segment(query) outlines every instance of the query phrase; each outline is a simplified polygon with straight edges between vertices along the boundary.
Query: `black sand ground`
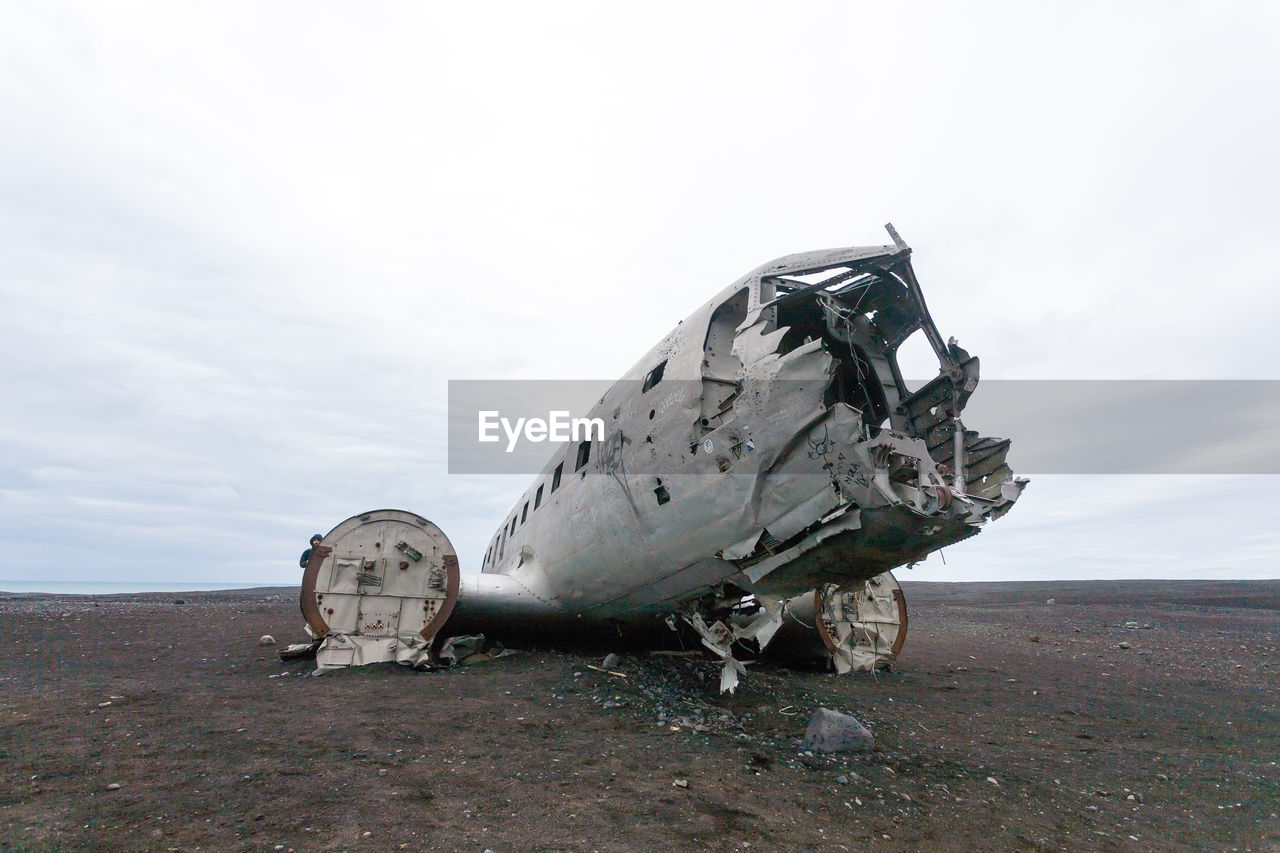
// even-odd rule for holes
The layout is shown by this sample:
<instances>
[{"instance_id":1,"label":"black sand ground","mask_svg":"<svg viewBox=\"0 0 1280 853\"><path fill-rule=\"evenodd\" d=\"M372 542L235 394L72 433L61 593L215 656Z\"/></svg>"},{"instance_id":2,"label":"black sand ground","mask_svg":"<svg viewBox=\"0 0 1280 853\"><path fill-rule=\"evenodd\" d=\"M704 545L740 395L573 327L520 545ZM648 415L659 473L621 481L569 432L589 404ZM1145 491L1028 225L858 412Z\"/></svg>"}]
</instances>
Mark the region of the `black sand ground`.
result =
<instances>
[{"instance_id":1,"label":"black sand ground","mask_svg":"<svg viewBox=\"0 0 1280 853\"><path fill-rule=\"evenodd\" d=\"M607 650L524 649L516 656L447 672L417 673L386 664L308 679L309 663L283 665L257 638L267 632L284 642L302 639L295 589L94 597L0 597L0 850L576 850L1280 850L1280 581L987 584L906 584L912 627L897 673L847 677L754 666L735 697L715 695L715 668L699 656L623 654L619 678L589 669ZM802 754L798 741L810 714L819 706L849 711L872 727L879 745L871 755L828 759Z\"/></svg>"}]
</instances>

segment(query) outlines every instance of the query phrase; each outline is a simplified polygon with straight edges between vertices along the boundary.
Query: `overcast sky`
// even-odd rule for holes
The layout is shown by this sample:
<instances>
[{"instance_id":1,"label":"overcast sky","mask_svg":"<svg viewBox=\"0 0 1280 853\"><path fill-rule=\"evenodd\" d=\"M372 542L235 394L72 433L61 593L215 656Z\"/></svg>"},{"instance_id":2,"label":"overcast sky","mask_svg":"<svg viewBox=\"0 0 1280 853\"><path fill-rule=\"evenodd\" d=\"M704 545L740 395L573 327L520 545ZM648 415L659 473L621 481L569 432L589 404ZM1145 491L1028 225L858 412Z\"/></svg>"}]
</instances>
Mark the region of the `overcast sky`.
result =
<instances>
[{"instance_id":1,"label":"overcast sky","mask_svg":"<svg viewBox=\"0 0 1280 853\"><path fill-rule=\"evenodd\" d=\"M364 509L399 506L437 521L458 548L464 570L477 570L488 539L526 479L447 475L444 431L447 379L615 378L707 297L760 263L792 251L887 242L881 225L892 220L915 251L915 265L939 329L981 357L984 378L1280 378L1273 351L1280 308L1280 76L1276 58L1280 13L1273 4L584 4L4 3L0 36L0 579L295 583L305 539ZM1011 515L901 577L916 579L1103 577L1277 577L1277 477L1036 477Z\"/></svg>"}]
</instances>

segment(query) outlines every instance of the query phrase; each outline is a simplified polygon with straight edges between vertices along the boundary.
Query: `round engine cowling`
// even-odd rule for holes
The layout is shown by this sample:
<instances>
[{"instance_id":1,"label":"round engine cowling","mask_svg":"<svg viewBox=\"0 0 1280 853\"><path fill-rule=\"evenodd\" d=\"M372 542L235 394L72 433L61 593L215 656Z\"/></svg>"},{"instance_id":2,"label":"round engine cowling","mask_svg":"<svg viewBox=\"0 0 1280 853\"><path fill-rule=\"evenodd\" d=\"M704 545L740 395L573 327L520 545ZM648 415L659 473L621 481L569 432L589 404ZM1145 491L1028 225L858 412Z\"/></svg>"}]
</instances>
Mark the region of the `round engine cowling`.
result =
<instances>
[{"instance_id":1,"label":"round engine cowling","mask_svg":"<svg viewBox=\"0 0 1280 853\"><path fill-rule=\"evenodd\" d=\"M317 652L317 665L328 668L390 660L413 665L429 662L432 639L448 618L459 595L459 564L453 545L438 526L416 514L401 510L384 509L363 513L339 523L314 549L304 572L300 600L301 610L313 635L324 640Z\"/></svg>"}]
</instances>

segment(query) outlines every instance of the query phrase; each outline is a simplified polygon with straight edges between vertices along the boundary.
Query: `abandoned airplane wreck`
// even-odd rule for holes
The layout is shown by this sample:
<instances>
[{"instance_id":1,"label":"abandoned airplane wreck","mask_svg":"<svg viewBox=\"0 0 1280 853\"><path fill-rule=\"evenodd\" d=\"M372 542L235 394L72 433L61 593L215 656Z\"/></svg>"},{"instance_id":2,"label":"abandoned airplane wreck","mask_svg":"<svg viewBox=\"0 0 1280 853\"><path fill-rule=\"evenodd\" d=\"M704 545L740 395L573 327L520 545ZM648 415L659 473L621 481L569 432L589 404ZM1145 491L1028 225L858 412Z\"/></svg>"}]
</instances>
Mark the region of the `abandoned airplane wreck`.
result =
<instances>
[{"instance_id":1,"label":"abandoned airplane wreck","mask_svg":"<svg viewBox=\"0 0 1280 853\"><path fill-rule=\"evenodd\" d=\"M744 669L736 654L814 651L843 673L886 665L900 652L907 628L906 605L891 571L974 534L1010 509L1027 483L1005 464L1010 441L966 431L960 416L978 384L979 360L938 333L910 264L911 250L888 225L893 245L806 252L770 261L723 290L674 328L599 399L589 414L605 422L604 437L563 445L503 519L488 544L479 572L461 573L453 547L439 527L413 513L389 509L353 516L326 535L305 569L301 604L322 668L385 660L429 665L437 641L478 630L502 639L533 633L693 633L723 664L720 689L732 691ZM923 334L938 359L937 376L910 391L897 363L899 347L916 331Z\"/></svg>"}]
</instances>

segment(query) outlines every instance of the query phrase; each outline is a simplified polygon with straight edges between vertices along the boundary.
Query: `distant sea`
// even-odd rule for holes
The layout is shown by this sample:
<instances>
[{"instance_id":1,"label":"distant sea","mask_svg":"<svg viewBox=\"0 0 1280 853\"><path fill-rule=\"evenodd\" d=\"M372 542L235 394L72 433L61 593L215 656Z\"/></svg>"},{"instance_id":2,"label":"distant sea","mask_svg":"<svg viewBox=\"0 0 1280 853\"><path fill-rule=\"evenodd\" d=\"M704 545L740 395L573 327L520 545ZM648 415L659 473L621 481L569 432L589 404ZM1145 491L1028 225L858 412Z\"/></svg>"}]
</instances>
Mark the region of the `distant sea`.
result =
<instances>
[{"instance_id":1,"label":"distant sea","mask_svg":"<svg viewBox=\"0 0 1280 853\"><path fill-rule=\"evenodd\" d=\"M151 592L186 592L243 589L260 587L289 585L269 581L232 583L191 581L178 582L122 581L68 581L12 580L0 579L0 592L99 595Z\"/></svg>"}]
</instances>

